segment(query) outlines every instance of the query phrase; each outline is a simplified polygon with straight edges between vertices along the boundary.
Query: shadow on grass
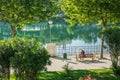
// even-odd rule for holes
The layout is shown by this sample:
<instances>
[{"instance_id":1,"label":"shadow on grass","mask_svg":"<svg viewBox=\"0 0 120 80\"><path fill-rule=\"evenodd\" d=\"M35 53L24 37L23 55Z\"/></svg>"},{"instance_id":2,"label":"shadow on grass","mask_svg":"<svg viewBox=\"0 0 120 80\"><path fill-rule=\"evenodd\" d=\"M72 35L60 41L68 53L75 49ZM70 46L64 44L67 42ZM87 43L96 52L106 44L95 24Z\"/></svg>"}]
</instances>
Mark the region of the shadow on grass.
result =
<instances>
[{"instance_id":1,"label":"shadow on grass","mask_svg":"<svg viewBox=\"0 0 120 80\"><path fill-rule=\"evenodd\" d=\"M98 69L96 70L75 70L71 71L71 74L74 78L74 80L77 80L81 77L85 77L87 75L91 74L93 78L95 78L97 80L120 80L120 77L113 76L115 75L113 74L112 70L108 69ZM42 72L40 76L40 80L65 80L65 76L64 78L65 74L65 72L63 71L59 71L55 72Z\"/></svg>"}]
</instances>

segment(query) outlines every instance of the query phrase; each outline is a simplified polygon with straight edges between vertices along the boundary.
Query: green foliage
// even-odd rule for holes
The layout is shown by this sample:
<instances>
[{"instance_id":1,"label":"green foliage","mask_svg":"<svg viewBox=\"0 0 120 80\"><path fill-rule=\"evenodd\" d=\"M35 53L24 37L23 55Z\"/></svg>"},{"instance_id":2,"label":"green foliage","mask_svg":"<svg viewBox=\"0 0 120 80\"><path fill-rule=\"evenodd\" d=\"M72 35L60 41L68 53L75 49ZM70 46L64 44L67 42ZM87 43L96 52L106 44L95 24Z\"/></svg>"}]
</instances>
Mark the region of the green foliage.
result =
<instances>
[{"instance_id":1,"label":"green foliage","mask_svg":"<svg viewBox=\"0 0 120 80\"><path fill-rule=\"evenodd\" d=\"M2 40L4 41L0 41L0 65L2 77L6 80L9 80L10 76L10 58L14 56L14 51L12 47L11 42L8 40Z\"/></svg>"},{"instance_id":2,"label":"green foliage","mask_svg":"<svg viewBox=\"0 0 120 80\"><path fill-rule=\"evenodd\" d=\"M103 29L103 33L105 33L105 39L107 43L109 46L110 51L113 51L111 53L115 52L119 53L120 49L120 44L119 46L120 42L120 35L119 37L120 32L120 28L118 27L108 27L107 29Z\"/></svg>"},{"instance_id":3,"label":"green foliage","mask_svg":"<svg viewBox=\"0 0 120 80\"><path fill-rule=\"evenodd\" d=\"M12 36L14 37L16 34L16 29L19 28L23 27L24 26L29 23L33 23L42 21L46 21L47 20L51 17L53 17L53 15L55 15L57 10L55 2L52 0L43 0L45 1L41 0L9 0L11 1L5 0L0 0L0 20L9 24L12 30ZM54 10L55 8L56 10L56 11Z\"/></svg>"},{"instance_id":4,"label":"green foliage","mask_svg":"<svg viewBox=\"0 0 120 80\"><path fill-rule=\"evenodd\" d=\"M69 67L69 63L68 63L64 65L63 68L65 71L67 76L71 75L70 74L70 72L72 69L73 68Z\"/></svg>"},{"instance_id":5,"label":"green foliage","mask_svg":"<svg viewBox=\"0 0 120 80\"><path fill-rule=\"evenodd\" d=\"M11 40L4 40L0 42L0 71L3 71L1 72L0 72L0 76L3 77L4 80L9 80L10 76L10 68L12 67L13 71L14 69L16 79L21 80L36 80L38 79L38 75L42 70L46 69L46 65L50 64L51 63L49 59L50 57L50 56L46 50L42 47L41 43L38 42L34 40L24 39L14 38Z\"/></svg>"},{"instance_id":6,"label":"green foliage","mask_svg":"<svg viewBox=\"0 0 120 80\"><path fill-rule=\"evenodd\" d=\"M64 80L74 80L72 74L71 76L72 67L69 67L69 63L68 63L64 65L63 68L66 74L64 77Z\"/></svg>"},{"instance_id":7,"label":"green foliage","mask_svg":"<svg viewBox=\"0 0 120 80\"><path fill-rule=\"evenodd\" d=\"M15 71L16 78L20 80L37 80L37 77L40 71L44 70L47 67L44 67L48 64L50 64L50 59L49 61L50 56L49 56L47 51L42 47L40 43L39 43L34 40L22 39L17 38L13 39L12 43L15 43L13 44L13 48L15 51L15 56L11 59L12 63L12 66Z\"/></svg>"},{"instance_id":8,"label":"green foliage","mask_svg":"<svg viewBox=\"0 0 120 80\"><path fill-rule=\"evenodd\" d=\"M92 1L86 0L59 0L59 5L61 8L61 10L70 18L67 18L67 22L71 23L71 25L73 25L77 23L79 23L83 24L97 22L97 21L101 23L103 19L104 22L111 23L111 22L115 23L119 22L120 18L120 8L119 10L120 4L119 6L120 2L119 0L90 0Z\"/></svg>"},{"instance_id":9,"label":"green foliage","mask_svg":"<svg viewBox=\"0 0 120 80\"><path fill-rule=\"evenodd\" d=\"M85 76L90 74L93 76L91 77L97 80L119 80L120 78L120 77L116 77L111 69L96 69L94 70L71 70L71 74L73 75L74 79L75 80L79 80L80 77L87 77ZM63 80L66 78L64 76L66 75L64 71L57 71L53 72L45 72L41 73L40 78L40 80Z\"/></svg>"},{"instance_id":10,"label":"green foliage","mask_svg":"<svg viewBox=\"0 0 120 80\"><path fill-rule=\"evenodd\" d=\"M88 0L59 0L59 4L60 6L62 11L64 11L64 13L70 18L68 18L65 20L71 24L71 26L72 26L78 23L83 24L97 23L100 24L101 22L102 27L106 27L107 25L108 24L112 24L110 23L117 24L120 22L120 8L119 10L120 5L118 4L120 4L120 0L90 0L92 1ZM103 51L104 39L104 35L102 35L101 50L100 54L100 58L103 58Z\"/></svg>"},{"instance_id":11,"label":"green foliage","mask_svg":"<svg viewBox=\"0 0 120 80\"><path fill-rule=\"evenodd\" d=\"M87 77L85 76L90 74L93 76L91 77L97 80L120 80L120 77L119 76L115 76L113 71L110 69L94 69L92 70L72 70L71 73L74 77L74 80L79 80L80 77ZM53 72L42 72L40 76L40 80L64 80L65 72L63 71L55 71ZM12 80L14 80L15 79L13 75L11 79Z\"/></svg>"},{"instance_id":12,"label":"green foliage","mask_svg":"<svg viewBox=\"0 0 120 80\"><path fill-rule=\"evenodd\" d=\"M118 59L120 52L120 35L119 37L120 32L120 28L118 27L110 27L106 29L103 29L103 33L105 34L105 40L109 47L109 49L111 56L112 64L112 68L114 72L116 75L120 75L120 65L118 63Z\"/></svg>"},{"instance_id":13,"label":"green foliage","mask_svg":"<svg viewBox=\"0 0 120 80\"><path fill-rule=\"evenodd\" d=\"M116 63L118 62L113 61L115 62L112 62L112 67L111 67L113 71L116 76L120 76L120 66Z\"/></svg>"},{"instance_id":14,"label":"green foliage","mask_svg":"<svg viewBox=\"0 0 120 80\"><path fill-rule=\"evenodd\" d=\"M47 20L45 19L48 18L52 16L55 12L53 12L54 8L55 8L55 4L54 1L50 0L44 0L46 1L38 0L31 0L33 1L27 0L9 0L11 1L5 0L1 0L0 3L1 4L0 7L1 7L0 10L1 17L0 18L1 20L5 20L7 22L11 25L17 26L19 27L23 26L21 24L34 22L43 20Z\"/></svg>"}]
</instances>

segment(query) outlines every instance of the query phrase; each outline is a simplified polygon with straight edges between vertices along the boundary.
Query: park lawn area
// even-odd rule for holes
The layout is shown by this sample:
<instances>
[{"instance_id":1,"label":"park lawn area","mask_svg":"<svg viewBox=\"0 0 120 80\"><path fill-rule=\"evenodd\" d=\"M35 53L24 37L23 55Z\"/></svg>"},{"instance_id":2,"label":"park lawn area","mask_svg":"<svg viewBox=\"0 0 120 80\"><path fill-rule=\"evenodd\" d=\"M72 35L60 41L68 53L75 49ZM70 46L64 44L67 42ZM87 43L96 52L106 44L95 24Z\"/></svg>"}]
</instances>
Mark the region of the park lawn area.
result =
<instances>
[{"instance_id":1,"label":"park lawn area","mask_svg":"<svg viewBox=\"0 0 120 80\"><path fill-rule=\"evenodd\" d=\"M110 69L95 69L93 70L73 70L72 69L71 74L74 78L74 80L78 80L80 76L81 77L84 77L89 74L91 74L93 78L95 78L97 80L120 80L120 77L118 77L114 76L113 71ZM40 80L65 80L65 74L66 76L65 71L55 71L53 72L42 72L39 77ZM12 75L10 80L14 80L14 78Z\"/></svg>"}]
</instances>

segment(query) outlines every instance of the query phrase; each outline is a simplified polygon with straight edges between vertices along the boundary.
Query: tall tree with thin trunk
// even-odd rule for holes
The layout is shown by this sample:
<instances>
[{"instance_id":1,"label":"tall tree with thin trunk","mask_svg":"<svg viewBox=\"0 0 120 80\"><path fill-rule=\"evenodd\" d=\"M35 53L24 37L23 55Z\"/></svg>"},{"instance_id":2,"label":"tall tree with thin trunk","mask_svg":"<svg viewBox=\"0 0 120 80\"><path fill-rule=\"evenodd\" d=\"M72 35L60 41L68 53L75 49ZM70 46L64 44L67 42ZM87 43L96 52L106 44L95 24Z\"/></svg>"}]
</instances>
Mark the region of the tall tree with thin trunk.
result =
<instances>
[{"instance_id":1,"label":"tall tree with thin trunk","mask_svg":"<svg viewBox=\"0 0 120 80\"><path fill-rule=\"evenodd\" d=\"M102 34L103 32L105 36L105 40L107 44L109 47L109 51L111 59L112 64L111 67L113 71L116 76L120 76L120 63L119 59L120 51L120 35L119 37L120 31L120 27L112 26L107 28L102 30Z\"/></svg>"},{"instance_id":2,"label":"tall tree with thin trunk","mask_svg":"<svg viewBox=\"0 0 120 80\"><path fill-rule=\"evenodd\" d=\"M116 23L120 22L120 8L119 10L120 5L118 4L120 4L120 0L59 0L59 5L61 8L61 10L69 17L65 20L68 22L72 25L74 25L78 23L82 24L86 24L91 23L101 24L103 28L106 28L108 24L118 24ZM102 35L101 40L102 40L101 45L101 49L100 58L103 58L103 53L104 39L104 35Z\"/></svg>"},{"instance_id":3,"label":"tall tree with thin trunk","mask_svg":"<svg viewBox=\"0 0 120 80\"><path fill-rule=\"evenodd\" d=\"M47 20L51 17L56 13L55 9L55 5L54 0L0 0L0 20L5 22L9 24L11 28L12 33L11 33L13 38L14 36L15 38L16 33L17 33L16 29L25 26L25 24L38 22Z\"/></svg>"}]
</instances>

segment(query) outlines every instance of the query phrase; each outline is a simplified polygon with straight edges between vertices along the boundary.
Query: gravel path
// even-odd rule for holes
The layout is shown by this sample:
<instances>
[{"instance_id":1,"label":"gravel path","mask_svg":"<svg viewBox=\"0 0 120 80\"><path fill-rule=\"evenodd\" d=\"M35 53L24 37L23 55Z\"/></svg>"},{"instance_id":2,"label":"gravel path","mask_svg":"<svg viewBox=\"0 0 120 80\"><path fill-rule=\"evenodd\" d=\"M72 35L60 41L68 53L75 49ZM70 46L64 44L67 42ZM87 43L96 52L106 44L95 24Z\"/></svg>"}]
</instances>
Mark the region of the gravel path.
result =
<instances>
[{"instance_id":1,"label":"gravel path","mask_svg":"<svg viewBox=\"0 0 120 80\"><path fill-rule=\"evenodd\" d=\"M63 60L62 57L62 56L51 58L52 64L49 66L47 66L47 70L50 71L58 71L63 70L63 66L68 63L69 63L69 67L72 67L73 70L84 69L99 69L110 68L111 64L111 60L110 59L109 54L105 54L107 55L104 55L104 59L101 59L95 58L93 62L92 59L86 58L85 57L84 61L76 61L76 60L75 56L68 56L68 59L67 60Z\"/></svg>"}]
</instances>

